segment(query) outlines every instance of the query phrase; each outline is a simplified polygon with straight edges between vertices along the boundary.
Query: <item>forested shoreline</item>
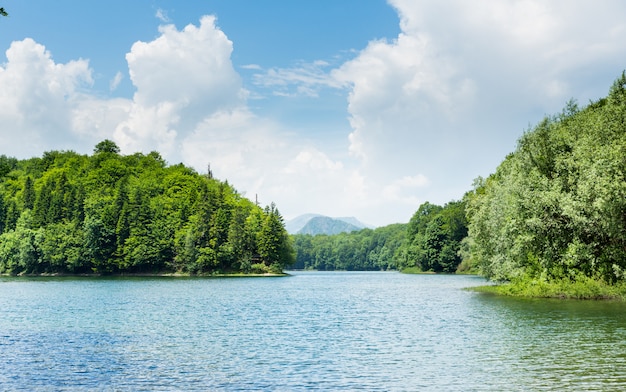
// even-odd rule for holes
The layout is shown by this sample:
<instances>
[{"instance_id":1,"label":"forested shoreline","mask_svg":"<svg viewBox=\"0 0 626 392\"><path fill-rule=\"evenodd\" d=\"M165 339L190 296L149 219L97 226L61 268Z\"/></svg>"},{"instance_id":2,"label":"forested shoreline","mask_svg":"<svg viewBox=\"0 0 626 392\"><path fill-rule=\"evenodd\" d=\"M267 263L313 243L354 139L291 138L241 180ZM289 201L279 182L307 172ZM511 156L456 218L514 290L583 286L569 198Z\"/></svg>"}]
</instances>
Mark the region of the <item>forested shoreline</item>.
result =
<instances>
[{"instance_id":1,"label":"forested shoreline","mask_svg":"<svg viewBox=\"0 0 626 392\"><path fill-rule=\"evenodd\" d=\"M22 160L0 155L0 274L168 274L279 273L294 261L294 252L281 215L274 204L261 208L239 194L230 184L214 179L210 169L203 175L181 164L168 166L158 152L122 156L116 144L107 139L96 146L91 157L70 151L52 151L44 153L42 157Z\"/></svg>"},{"instance_id":2,"label":"forested shoreline","mask_svg":"<svg viewBox=\"0 0 626 392\"><path fill-rule=\"evenodd\" d=\"M296 254L296 261L293 266L294 269L329 271L342 270L351 271L355 270L370 271L393 270L397 269L397 261L401 256L402 248L406 235L406 224L395 224L375 229L368 229L331 235L321 234L316 235L306 234L297 234L292 236Z\"/></svg>"},{"instance_id":3,"label":"forested shoreline","mask_svg":"<svg viewBox=\"0 0 626 392\"><path fill-rule=\"evenodd\" d=\"M427 202L422 204L407 224L394 224L374 229L368 229L332 235L320 235L298 234L292 236L297 255L293 268L328 271L339 270L363 270L367 271L386 270L400 270L406 272L420 272L453 273L458 270L463 271L468 267L462 264L461 248L463 239L467 236L467 223L465 215L465 202L459 201L440 206Z\"/></svg>"},{"instance_id":4,"label":"forested shoreline","mask_svg":"<svg viewBox=\"0 0 626 392\"><path fill-rule=\"evenodd\" d=\"M383 228L376 241L358 241L382 229L316 238L295 236L296 249L306 248L306 257L299 256L297 266L328 269L320 260L332 260L330 269L352 269L355 251L366 260L374 260L366 265L367 269L397 269L406 271L457 272L470 271L478 273L496 282L509 284L487 289L513 295L585 298L626 298L626 73L622 74L611 87L607 96L581 108L573 101L568 102L561 113L546 117L521 137L515 150L507 156L494 173L486 178L478 178L473 189L467 192L460 201L453 201L442 207L427 202L421 205L407 225ZM386 237L395 239L392 246L386 245Z\"/></svg>"},{"instance_id":5,"label":"forested shoreline","mask_svg":"<svg viewBox=\"0 0 626 392\"><path fill-rule=\"evenodd\" d=\"M469 260L490 280L513 283L522 292L533 292L539 287L553 285L581 291L576 297L603 297L603 287L624 286L626 275L626 73L622 74L610 88L608 96L581 108L571 100L561 114L547 117L520 138L516 150L505 158L494 174L485 179L479 179L473 191L467 193L469 229Z\"/></svg>"},{"instance_id":6,"label":"forested shoreline","mask_svg":"<svg viewBox=\"0 0 626 392\"><path fill-rule=\"evenodd\" d=\"M550 293L549 296L570 296L564 291L578 290L574 297L603 297L609 290L615 298L615 287L625 287L626 275L626 73L612 84L608 96L581 108L572 100L558 115L548 116L521 137L516 147L489 177L477 179L474 187L459 200L440 206L426 202L421 205L408 223L333 235L287 235L282 217L274 204L263 209L240 195L231 185L213 178L210 170L202 175L181 164L168 166L157 152L121 156L115 143L105 140L97 145L91 157L68 151L45 152L42 157L20 160L0 155L0 274L178 273L189 274L281 272L285 268L328 270L392 270L453 273L467 271L476 272L495 282L509 282L509 293Z\"/></svg>"}]
</instances>

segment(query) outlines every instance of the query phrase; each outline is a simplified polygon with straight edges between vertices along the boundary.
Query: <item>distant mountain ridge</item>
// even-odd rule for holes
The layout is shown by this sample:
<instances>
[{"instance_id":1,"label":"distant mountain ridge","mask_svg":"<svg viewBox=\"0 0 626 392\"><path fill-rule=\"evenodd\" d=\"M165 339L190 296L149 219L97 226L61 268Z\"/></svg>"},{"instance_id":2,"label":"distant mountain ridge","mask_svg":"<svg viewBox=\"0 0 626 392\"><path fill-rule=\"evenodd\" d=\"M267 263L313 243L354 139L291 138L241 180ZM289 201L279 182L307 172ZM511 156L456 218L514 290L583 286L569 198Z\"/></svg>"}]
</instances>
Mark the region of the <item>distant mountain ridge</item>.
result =
<instances>
[{"instance_id":1,"label":"distant mountain ridge","mask_svg":"<svg viewBox=\"0 0 626 392\"><path fill-rule=\"evenodd\" d=\"M346 232L357 231L366 228L370 228L371 226L365 224L353 217L339 217L335 218L316 214L305 214L288 221L285 224L286 230L291 234L309 234L313 235L322 234L326 234L331 235Z\"/></svg>"},{"instance_id":2,"label":"distant mountain ridge","mask_svg":"<svg viewBox=\"0 0 626 392\"><path fill-rule=\"evenodd\" d=\"M304 214L292 219L285 222L285 228L289 234L295 234L305 226L308 222L310 220L315 217L323 216L319 214Z\"/></svg>"}]
</instances>

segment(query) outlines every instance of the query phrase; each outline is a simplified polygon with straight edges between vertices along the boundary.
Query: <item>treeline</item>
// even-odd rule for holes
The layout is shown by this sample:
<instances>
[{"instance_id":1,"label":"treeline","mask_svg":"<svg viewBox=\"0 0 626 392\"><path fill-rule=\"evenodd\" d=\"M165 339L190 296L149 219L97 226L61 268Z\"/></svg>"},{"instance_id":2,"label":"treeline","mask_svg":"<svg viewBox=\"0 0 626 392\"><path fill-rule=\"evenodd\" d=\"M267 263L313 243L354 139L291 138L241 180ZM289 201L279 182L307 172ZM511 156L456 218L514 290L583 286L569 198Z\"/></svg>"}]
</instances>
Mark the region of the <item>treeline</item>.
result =
<instances>
[{"instance_id":1,"label":"treeline","mask_svg":"<svg viewBox=\"0 0 626 392\"><path fill-rule=\"evenodd\" d=\"M399 266L402 269L415 269L423 271L451 273L456 272L462 262L461 245L468 232L464 201L453 201L442 207L428 202L422 204L407 225L407 236Z\"/></svg>"},{"instance_id":2,"label":"treeline","mask_svg":"<svg viewBox=\"0 0 626 392\"><path fill-rule=\"evenodd\" d=\"M53 151L44 153L42 157L23 160L0 156L0 273L18 274L65 273L158 273L175 272L195 274L237 272L279 272L294 261L294 252L281 215L273 204L263 209L241 196L230 184L214 179L210 170L204 176L181 164L168 166L157 152L122 156L114 142L106 140L97 145L92 156L82 155L69 151Z\"/></svg>"},{"instance_id":3,"label":"treeline","mask_svg":"<svg viewBox=\"0 0 626 392\"><path fill-rule=\"evenodd\" d=\"M626 275L626 75L622 73L612 86L607 97L591 103L582 109L571 101L560 114L546 118L520 138L517 148L502 162L493 175L477 182L475 189L466 196L469 222L469 260L489 278L500 281L586 281L590 279L611 284L623 282Z\"/></svg>"},{"instance_id":4,"label":"treeline","mask_svg":"<svg viewBox=\"0 0 626 392\"><path fill-rule=\"evenodd\" d=\"M302 269L329 270L399 270L431 272L456 272L462 260L460 253L461 243L467 234L467 222L465 216L464 202L451 202L442 207L428 202L421 205L408 224L396 224L374 229L364 229L359 231L334 235L294 235L294 244L297 251L296 263L293 268Z\"/></svg>"},{"instance_id":5,"label":"treeline","mask_svg":"<svg viewBox=\"0 0 626 392\"><path fill-rule=\"evenodd\" d=\"M329 235L322 234L318 235L302 234L293 235L293 243L297 252L296 261L292 268L299 269L311 269L323 271L342 270L355 270L368 271L397 269L397 263L406 235L406 224L395 224L375 229L365 229L358 231Z\"/></svg>"},{"instance_id":6,"label":"treeline","mask_svg":"<svg viewBox=\"0 0 626 392\"><path fill-rule=\"evenodd\" d=\"M328 269L394 269L441 272L474 271L496 281L531 282L558 282L562 286L568 282L583 283L584 290L599 286L594 283L613 284L626 282L626 72L610 88L608 96L581 108L571 100L561 113L544 119L520 138L516 150L507 156L494 173L485 179L477 179L473 190L466 193L461 201L451 202L442 207L428 203L421 205L408 224L333 236L295 236L299 268ZM597 292L580 294L587 298L603 296Z\"/></svg>"}]
</instances>

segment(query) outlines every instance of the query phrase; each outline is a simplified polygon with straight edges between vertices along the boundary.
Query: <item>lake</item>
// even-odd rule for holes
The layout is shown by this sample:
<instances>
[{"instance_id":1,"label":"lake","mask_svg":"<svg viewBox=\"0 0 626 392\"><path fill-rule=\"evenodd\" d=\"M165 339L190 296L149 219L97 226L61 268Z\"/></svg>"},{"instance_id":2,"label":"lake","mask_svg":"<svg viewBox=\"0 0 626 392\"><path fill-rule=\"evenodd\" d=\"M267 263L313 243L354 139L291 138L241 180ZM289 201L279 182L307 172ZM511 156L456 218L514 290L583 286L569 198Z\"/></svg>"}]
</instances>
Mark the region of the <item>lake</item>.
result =
<instances>
[{"instance_id":1,"label":"lake","mask_svg":"<svg viewBox=\"0 0 626 392\"><path fill-rule=\"evenodd\" d=\"M624 303L518 299L498 297L462 290L467 287L486 283L481 278L470 276L432 275L407 275L391 272L293 272L291 277L274 278L0 278L0 389L29 391L128 390L136 391L245 390L295 391L300 390L438 391L569 390L626 390L626 307Z\"/></svg>"}]
</instances>

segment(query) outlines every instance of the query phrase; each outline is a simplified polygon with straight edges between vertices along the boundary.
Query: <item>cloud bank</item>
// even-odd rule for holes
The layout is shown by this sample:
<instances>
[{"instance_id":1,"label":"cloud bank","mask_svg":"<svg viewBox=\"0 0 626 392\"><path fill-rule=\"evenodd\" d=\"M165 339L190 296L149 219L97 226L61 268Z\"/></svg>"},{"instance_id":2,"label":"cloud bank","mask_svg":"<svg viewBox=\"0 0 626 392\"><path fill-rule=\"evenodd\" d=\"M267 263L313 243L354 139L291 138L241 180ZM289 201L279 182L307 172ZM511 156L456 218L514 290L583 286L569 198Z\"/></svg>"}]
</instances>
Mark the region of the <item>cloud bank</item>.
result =
<instances>
[{"instance_id":1,"label":"cloud bank","mask_svg":"<svg viewBox=\"0 0 626 392\"><path fill-rule=\"evenodd\" d=\"M626 52L626 5L619 1L592 2L588 1L431 1L389 0L399 15L401 34L357 48L351 58L338 64L324 58L309 64L296 61L293 67L264 70L253 64L239 67L253 74L247 85L232 63L233 44L217 26L215 16L205 16L180 30L169 24L162 25L155 40L135 43L126 55L128 74L136 92L129 98L107 98L92 92L93 72L87 60L80 59L63 64L57 63L43 45L28 38L14 42L6 52L7 62L0 66L0 136L5 154L25 158L53 149L71 149L88 154L97 142L108 137L120 145L123 153L158 151L171 163L184 162L203 172L209 163L217 178L226 179L253 200L256 194L263 205L274 201L288 218L307 211L336 216L352 215L375 225L406 221L424 200L441 204L464 195L475 177L488 175L515 145L515 141L530 124L535 123L544 115L559 111L570 97L583 103L603 96L624 67L622 54ZM350 122L338 138L315 144L303 130L286 126L279 118L255 112L248 99L269 99L273 96L324 100L330 94L345 94L345 113ZM113 92L125 76L120 72L109 83ZM161 10L156 16L168 24L167 15Z\"/></svg>"}]
</instances>

